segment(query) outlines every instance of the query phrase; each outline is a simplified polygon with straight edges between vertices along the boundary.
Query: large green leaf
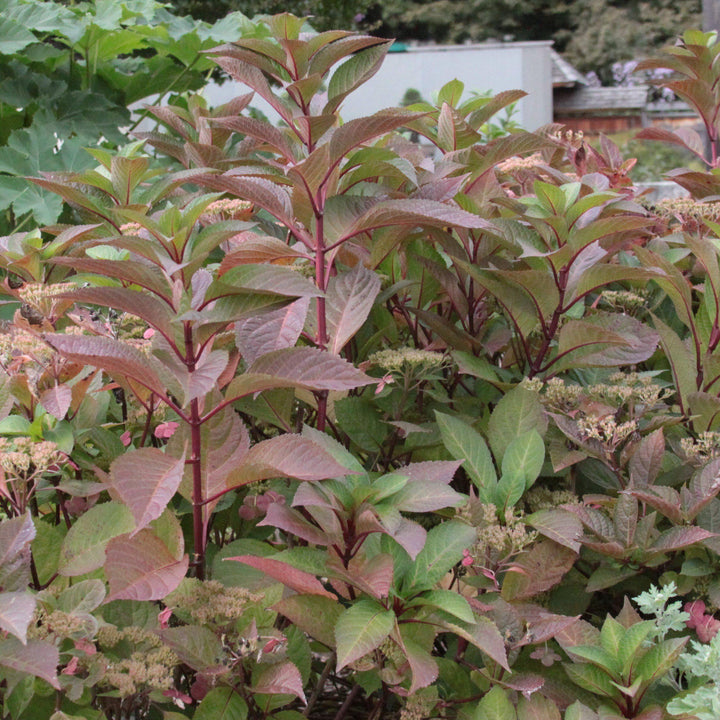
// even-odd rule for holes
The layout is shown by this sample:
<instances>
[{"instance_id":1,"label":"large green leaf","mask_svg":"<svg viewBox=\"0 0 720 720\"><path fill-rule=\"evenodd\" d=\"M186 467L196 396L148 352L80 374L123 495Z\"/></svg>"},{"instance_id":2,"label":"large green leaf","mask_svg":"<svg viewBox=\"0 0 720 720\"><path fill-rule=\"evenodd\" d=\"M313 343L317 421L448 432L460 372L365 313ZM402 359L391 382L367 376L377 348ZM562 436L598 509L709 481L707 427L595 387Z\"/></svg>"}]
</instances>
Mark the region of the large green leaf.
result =
<instances>
[{"instance_id":1,"label":"large green leaf","mask_svg":"<svg viewBox=\"0 0 720 720\"><path fill-rule=\"evenodd\" d=\"M532 485L540 474L545 459L545 448L543 440L537 430L532 429L516 437L508 446L502 459L502 475L513 475L521 477L524 481L526 490Z\"/></svg>"},{"instance_id":2,"label":"large green leaf","mask_svg":"<svg viewBox=\"0 0 720 720\"><path fill-rule=\"evenodd\" d=\"M63 543L59 563L60 575L71 576L83 575L102 566L105 560L105 552L107 545L112 538L131 532L135 525L130 509L118 502L113 501L94 506L79 517L69 531Z\"/></svg>"},{"instance_id":3,"label":"large green leaf","mask_svg":"<svg viewBox=\"0 0 720 720\"><path fill-rule=\"evenodd\" d=\"M533 429L543 435L547 426L547 420L537 393L522 387L517 387L504 395L495 408L490 418L488 426L488 438L496 459L502 459L508 447L515 438Z\"/></svg>"},{"instance_id":4,"label":"large green leaf","mask_svg":"<svg viewBox=\"0 0 720 720\"><path fill-rule=\"evenodd\" d=\"M453 458L463 461L463 467L479 491L479 496L486 502L490 501L492 491L497 479L496 473L490 452L482 436L473 428L455 416L449 415L436 411L435 414L443 443Z\"/></svg>"},{"instance_id":5,"label":"large green leaf","mask_svg":"<svg viewBox=\"0 0 720 720\"><path fill-rule=\"evenodd\" d=\"M247 704L243 699L233 688L225 687L217 687L211 689L201 701L193 716L194 720L246 720L248 712Z\"/></svg>"},{"instance_id":6,"label":"large green leaf","mask_svg":"<svg viewBox=\"0 0 720 720\"><path fill-rule=\"evenodd\" d=\"M395 615L391 610L387 610L376 601L368 599L361 599L346 609L338 619L335 628L335 636L337 652L337 669L339 670L377 648L389 635L395 624Z\"/></svg>"},{"instance_id":7,"label":"large green leaf","mask_svg":"<svg viewBox=\"0 0 720 720\"><path fill-rule=\"evenodd\" d=\"M513 705L510 701L505 690L499 686L494 686L490 690L479 702L473 714L473 720L516 720L517 716Z\"/></svg>"},{"instance_id":8,"label":"large green leaf","mask_svg":"<svg viewBox=\"0 0 720 720\"><path fill-rule=\"evenodd\" d=\"M476 540L476 530L472 526L456 521L447 521L429 530L425 545L416 558L412 568L407 575L406 580L407 584L418 589L425 588L433 588L453 566L461 560L464 550L472 546Z\"/></svg>"}]
</instances>

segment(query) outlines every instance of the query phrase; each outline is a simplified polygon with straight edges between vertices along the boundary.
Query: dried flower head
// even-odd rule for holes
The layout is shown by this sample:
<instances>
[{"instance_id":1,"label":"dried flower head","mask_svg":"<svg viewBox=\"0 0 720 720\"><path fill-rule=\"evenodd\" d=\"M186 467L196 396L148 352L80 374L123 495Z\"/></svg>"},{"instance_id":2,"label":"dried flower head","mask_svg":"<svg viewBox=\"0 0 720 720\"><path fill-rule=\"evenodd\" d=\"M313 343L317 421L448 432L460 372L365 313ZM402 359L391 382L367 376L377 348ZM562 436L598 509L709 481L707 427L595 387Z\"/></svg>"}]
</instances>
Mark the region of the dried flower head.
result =
<instances>
[{"instance_id":1,"label":"dried flower head","mask_svg":"<svg viewBox=\"0 0 720 720\"><path fill-rule=\"evenodd\" d=\"M378 367L388 372L400 374L431 370L441 367L445 359L442 354L435 352L408 347L404 347L397 349L387 349L374 353L368 360L369 365Z\"/></svg>"}]
</instances>

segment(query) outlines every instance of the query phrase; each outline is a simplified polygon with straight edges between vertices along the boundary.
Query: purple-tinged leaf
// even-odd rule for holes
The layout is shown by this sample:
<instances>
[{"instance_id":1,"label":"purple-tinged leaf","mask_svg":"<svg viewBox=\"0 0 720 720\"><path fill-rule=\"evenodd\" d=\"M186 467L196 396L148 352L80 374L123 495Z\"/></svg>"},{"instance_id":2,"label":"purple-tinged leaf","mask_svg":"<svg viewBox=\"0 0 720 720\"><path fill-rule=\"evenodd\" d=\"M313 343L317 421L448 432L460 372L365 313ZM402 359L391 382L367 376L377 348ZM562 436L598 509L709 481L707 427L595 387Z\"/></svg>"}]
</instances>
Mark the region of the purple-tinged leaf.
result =
<instances>
[{"instance_id":1,"label":"purple-tinged leaf","mask_svg":"<svg viewBox=\"0 0 720 720\"><path fill-rule=\"evenodd\" d=\"M291 297L316 297L324 294L311 282L294 269L270 264L242 264L231 268L225 273L212 285L207 294L206 301L217 297L235 294L239 292L254 292Z\"/></svg>"},{"instance_id":2,"label":"purple-tinged leaf","mask_svg":"<svg viewBox=\"0 0 720 720\"><path fill-rule=\"evenodd\" d=\"M347 343L362 326L367 318L381 287L380 277L359 262L352 270L332 278L328 286L326 295L328 344L328 350L337 355Z\"/></svg>"},{"instance_id":3,"label":"purple-tinged leaf","mask_svg":"<svg viewBox=\"0 0 720 720\"><path fill-rule=\"evenodd\" d=\"M340 616L335 627L335 636L337 651L337 671L379 647L392 631L396 621L395 613L391 610L387 610L375 600L361 599L345 610Z\"/></svg>"},{"instance_id":4,"label":"purple-tinged leaf","mask_svg":"<svg viewBox=\"0 0 720 720\"><path fill-rule=\"evenodd\" d=\"M688 547L718 536L716 534L695 526L684 527L680 526L671 528L663 532L648 551L655 553L663 553Z\"/></svg>"},{"instance_id":5,"label":"purple-tinged leaf","mask_svg":"<svg viewBox=\"0 0 720 720\"><path fill-rule=\"evenodd\" d=\"M704 157L704 150L702 142L697 134L693 132L692 135L678 131L673 132L657 127L649 127L641 130L635 137L638 139L658 141L676 145L688 150L697 155Z\"/></svg>"},{"instance_id":6,"label":"purple-tinged leaf","mask_svg":"<svg viewBox=\"0 0 720 720\"><path fill-rule=\"evenodd\" d=\"M109 583L109 593L106 602L119 599L145 601L162 599L177 587L185 576L189 565L189 560L187 555L178 560L161 539L148 529L143 529L132 536L126 535L115 538L109 542L106 550L105 573Z\"/></svg>"},{"instance_id":7,"label":"purple-tinged leaf","mask_svg":"<svg viewBox=\"0 0 720 720\"><path fill-rule=\"evenodd\" d=\"M411 695L418 690L432 684L437 678L439 674L439 668L436 662L428 651L408 637L403 636L402 629L408 625L401 625L402 649L409 665L412 675L412 681L409 691Z\"/></svg>"},{"instance_id":8,"label":"purple-tinged leaf","mask_svg":"<svg viewBox=\"0 0 720 720\"><path fill-rule=\"evenodd\" d=\"M46 341L66 358L75 362L100 368L112 375L131 378L159 394L164 394L165 387L152 367L150 359L135 347L110 338L94 336L79 336L58 333L43 335Z\"/></svg>"},{"instance_id":9,"label":"purple-tinged leaf","mask_svg":"<svg viewBox=\"0 0 720 720\"><path fill-rule=\"evenodd\" d=\"M273 477L289 477L301 480L312 481L348 475L348 470L334 459L322 448L309 438L294 434L285 434L259 442L253 446L244 458L241 465L229 474L226 481L230 488Z\"/></svg>"},{"instance_id":10,"label":"purple-tinged leaf","mask_svg":"<svg viewBox=\"0 0 720 720\"><path fill-rule=\"evenodd\" d=\"M452 205L430 200L389 200L378 203L360 217L345 234L346 239L366 231L388 226L406 225L415 226L435 226L440 227L453 226L489 230L496 230L495 226L485 219Z\"/></svg>"},{"instance_id":11,"label":"purple-tinged leaf","mask_svg":"<svg viewBox=\"0 0 720 720\"><path fill-rule=\"evenodd\" d=\"M59 663L59 653L56 646L43 640L29 640L25 645L13 636L0 641L0 665L25 675L31 675L42 679L60 692L60 688L56 670Z\"/></svg>"},{"instance_id":12,"label":"purple-tinged leaf","mask_svg":"<svg viewBox=\"0 0 720 720\"><path fill-rule=\"evenodd\" d=\"M278 503L272 503L268 508L265 518L257 525L275 527L289 533L315 545L325 546L330 542L327 535L320 529L306 520L304 516L298 511Z\"/></svg>"},{"instance_id":13,"label":"purple-tinged leaf","mask_svg":"<svg viewBox=\"0 0 720 720\"><path fill-rule=\"evenodd\" d=\"M577 552L562 546L552 540L544 539L532 545L530 549L517 556L503 579L502 597L508 601L528 599L554 587L559 584L564 576L569 572L577 558Z\"/></svg>"},{"instance_id":14,"label":"purple-tinged leaf","mask_svg":"<svg viewBox=\"0 0 720 720\"><path fill-rule=\"evenodd\" d=\"M534 691L532 695L528 695L521 698L518 705L518 711L523 720L561 720L562 717L558 708L554 701ZM544 683L544 679L540 678L541 683L540 687L535 687L535 691L541 688ZM575 720L582 720L580 717ZM566 715L567 719L571 716Z\"/></svg>"},{"instance_id":15,"label":"purple-tinged leaf","mask_svg":"<svg viewBox=\"0 0 720 720\"><path fill-rule=\"evenodd\" d=\"M683 523L683 513L681 507L681 496L675 489L665 486L653 486L648 488L632 489L628 491L638 500L648 505L658 511L673 522L679 525Z\"/></svg>"},{"instance_id":16,"label":"purple-tinged leaf","mask_svg":"<svg viewBox=\"0 0 720 720\"><path fill-rule=\"evenodd\" d=\"M77 302L91 303L118 310L137 316L167 336L172 337L173 330L171 323L173 315L167 303L147 293L119 287L90 287L88 288L81 288L63 295L66 299L71 299Z\"/></svg>"},{"instance_id":17,"label":"purple-tinged leaf","mask_svg":"<svg viewBox=\"0 0 720 720\"><path fill-rule=\"evenodd\" d=\"M72 391L70 387L64 384L60 384L48 389L42 392L39 398L40 402L50 415L59 420L64 418L72 402Z\"/></svg>"},{"instance_id":18,"label":"purple-tinged leaf","mask_svg":"<svg viewBox=\"0 0 720 720\"><path fill-rule=\"evenodd\" d=\"M526 518L526 522L546 537L578 553L580 549L579 539L582 535L582 524L576 516L564 509L545 509L536 512Z\"/></svg>"},{"instance_id":19,"label":"purple-tinged leaf","mask_svg":"<svg viewBox=\"0 0 720 720\"><path fill-rule=\"evenodd\" d=\"M379 554L369 560L365 558L360 559L354 558L346 570L337 557L332 558L327 562L328 576L334 580L340 580L375 599L379 600L388 597L392 585L394 569L394 562L392 556L388 554Z\"/></svg>"},{"instance_id":20,"label":"purple-tinged leaf","mask_svg":"<svg viewBox=\"0 0 720 720\"><path fill-rule=\"evenodd\" d=\"M600 366L604 367L635 364L645 361L654 353L659 341L659 335L642 322L630 316L617 313L611 314L599 313L584 319L568 321L561 330L558 340L559 352L570 351L553 366L553 372L575 366Z\"/></svg>"},{"instance_id":21,"label":"purple-tinged leaf","mask_svg":"<svg viewBox=\"0 0 720 720\"><path fill-rule=\"evenodd\" d=\"M22 591L26 589L30 579L30 543L35 537L36 532L30 514L6 520L0 521L0 590L7 591Z\"/></svg>"},{"instance_id":22,"label":"purple-tinged leaf","mask_svg":"<svg viewBox=\"0 0 720 720\"><path fill-rule=\"evenodd\" d=\"M211 189L227 193L251 202L269 213L288 228L296 228L292 208L288 191L281 186L262 178L245 177L229 174L219 175L203 174L196 177L196 182Z\"/></svg>"},{"instance_id":23,"label":"purple-tinged leaf","mask_svg":"<svg viewBox=\"0 0 720 720\"><path fill-rule=\"evenodd\" d=\"M462 461L422 461L424 462L411 463L397 469L396 473L408 477L411 482L416 481L421 481L430 482L439 485L447 485L453 480L455 473L462 463Z\"/></svg>"},{"instance_id":24,"label":"purple-tinged leaf","mask_svg":"<svg viewBox=\"0 0 720 720\"><path fill-rule=\"evenodd\" d=\"M429 481L418 480L407 483L393 498L393 505L403 512L430 512L449 507L458 507L465 503L466 497L448 486Z\"/></svg>"},{"instance_id":25,"label":"purple-tinged leaf","mask_svg":"<svg viewBox=\"0 0 720 720\"><path fill-rule=\"evenodd\" d=\"M230 557L225 559L241 562L259 570L298 593L308 595L315 595L335 600L336 596L326 590L317 578L309 573L298 569L284 562L272 559L248 555Z\"/></svg>"},{"instance_id":26,"label":"purple-tinged leaf","mask_svg":"<svg viewBox=\"0 0 720 720\"><path fill-rule=\"evenodd\" d=\"M293 149L284 133L268 122L257 120L249 117L238 116L232 117L213 118L210 122L212 126L219 126L240 134L252 137L271 148L282 157L291 162L295 159Z\"/></svg>"},{"instance_id":27,"label":"purple-tinged leaf","mask_svg":"<svg viewBox=\"0 0 720 720\"><path fill-rule=\"evenodd\" d=\"M239 265L268 263L291 264L298 258L307 257L304 253L287 245L284 241L277 238L246 232L236 236L239 243L234 249L223 258L218 271L219 276L223 275L229 270Z\"/></svg>"},{"instance_id":28,"label":"purple-tinged leaf","mask_svg":"<svg viewBox=\"0 0 720 720\"><path fill-rule=\"evenodd\" d=\"M504 668L509 670L508 660L503 639L496 625L489 618L479 617L475 623L467 623L457 620L443 620L439 623L441 627L467 640Z\"/></svg>"},{"instance_id":29,"label":"purple-tinged leaf","mask_svg":"<svg viewBox=\"0 0 720 720\"><path fill-rule=\"evenodd\" d=\"M418 523L403 517L395 510L391 513L386 512L382 514L381 521L387 532L408 554L412 560L415 560L425 545L427 537L427 531Z\"/></svg>"},{"instance_id":30,"label":"purple-tinged leaf","mask_svg":"<svg viewBox=\"0 0 720 720\"><path fill-rule=\"evenodd\" d=\"M312 594L299 594L285 598L271 608L285 617L304 632L328 647L335 648L335 637L334 630L337 620L345 609L336 599Z\"/></svg>"},{"instance_id":31,"label":"purple-tinged leaf","mask_svg":"<svg viewBox=\"0 0 720 720\"><path fill-rule=\"evenodd\" d=\"M306 702L301 674L296 665L288 660L271 665L260 673L254 684L250 689L257 694L279 695L288 694L298 697L302 702Z\"/></svg>"},{"instance_id":32,"label":"purple-tinged leaf","mask_svg":"<svg viewBox=\"0 0 720 720\"><path fill-rule=\"evenodd\" d=\"M715 458L707 464L694 475L687 489L682 491L683 509L687 519L691 520L720 493L720 458Z\"/></svg>"},{"instance_id":33,"label":"purple-tinged leaf","mask_svg":"<svg viewBox=\"0 0 720 720\"><path fill-rule=\"evenodd\" d=\"M15 636L25 645L27 642L27 629L32 619L36 604L36 598L28 592L0 592L0 630Z\"/></svg>"},{"instance_id":34,"label":"purple-tinged leaf","mask_svg":"<svg viewBox=\"0 0 720 720\"><path fill-rule=\"evenodd\" d=\"M379 136L406 125L410 122L424 116L426 114L398 108L382 110L372 115L350 120L335 130L329 144L329 163L331 167L344 157L353 149Z\"/></svg>"},{"instance_id":35,"label":"purple-tinged leaf","mask_svg":"<svg viewBox=\"0 0 720 720\"><path fill-rule=\"evenodd\" d=\"M142 287L169 303L172 298L172 290L168 280L159 268L133 260L116 260L68 257L57 257L52 259L52 263L67 266L78 272L101 275Z\"/></svg>"},{"instance_id":36,"label":"purple-tinged leaf","mask_svg":"<svg viewBox=\"0 0 720 720\"><path fill-rule=\"evenodd\" d=\"M236 345L247 365L251 365L261 356L269 352L294 347L303 329L309 306L309 297L304 297L284 307L265 313L261 313L235 324Z\"/></svg>"},{"instance_id":37,"label":"purple-tinged leaf","mask_svg":"<svg viewBox=\"0 0 720 720\"><path fill-rule=\"evenodd\" d=\"M317 349L308 347L298 347L280 350L265 354L249 367L249 372L270 375L314 391L329 390L347 390L377 382L343 359Z\"/></svg>"},{"instance_id":38,"label":"purple-tinged leaf","mask_svg":"<svg viewBox=\"0 0 720 720\"><path fill-rule=\"evenodd\" d=\"M111 464L109 478L111 493L116 496L130 509L136 524L135 530L131 533L130 538L147 526L151 521L159 518L178 489L183 476L185 464L185 456L176 459L156 448L147 447L128 452L120 456Z\"/></svg>"},{"instance_id":39,"label":"purple-tinged leaf","mask_svg":"<svg viewBox=\"0 0 720 720\"><path fill-rule=\"evenodd\" d=\"M665 450L664 429L660 428L641 440L630 459L629 465L631 482L635 488L646 487L652 484L660 471Z\"/></svg>"},{"instance_id":40,"label":"purple-tinged leaf","mask_svg":"<svg viewBox=\"0 0 720 720\"><path fill-rule=\"evenodd\" d=\"M215 350L208 353L204 353L201 357L195 368L192 372L187 373L185 402L186 404L197 398L202 398L214 388L218 380L228 365L228 353L224 350Z\"/></svg>"}]
</instances>

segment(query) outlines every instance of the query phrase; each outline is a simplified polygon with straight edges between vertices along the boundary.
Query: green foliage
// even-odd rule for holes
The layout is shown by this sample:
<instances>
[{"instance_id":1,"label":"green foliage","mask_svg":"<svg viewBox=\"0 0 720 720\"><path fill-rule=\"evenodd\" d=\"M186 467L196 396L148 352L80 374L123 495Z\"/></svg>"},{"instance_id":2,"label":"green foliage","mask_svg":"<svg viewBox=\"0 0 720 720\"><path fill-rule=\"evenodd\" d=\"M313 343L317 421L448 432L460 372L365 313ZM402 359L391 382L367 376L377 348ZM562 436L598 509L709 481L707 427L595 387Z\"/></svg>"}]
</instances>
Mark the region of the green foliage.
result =
<instances>
[{"instance_id":1,"label":"green foliage","mask_svg":"<svg viewBox=\"0 0 720 720\"><path fill-rule=\"evenodd\" d=\"M36 188L56 196L67 223L0 237L6 319L0 327L0 696L2 717L296 720L328 713L341 720L357 702L372 716L565 720L662 719L669 712L714 716L719 621L707 609L720 603L717 357L720 296L719 227L710 201L644 208L626 177L630 162L607 139L597 148L555 128L493 136L487 124L519 97L513 92L461 102L462 84L451 80L430 103L341 122L342 101L376 72L389 46L380 39L343 32L307 33L306 19L286 14L270 18L257 36L226 37L197 63L214 63L269 102L284 120L276 127L253 116L250 93L214 110L194 96L151 109L160 127L117 151L95 146L80 170L26 166ZM713 36L690 32L674 61L688 75L718 53ZM677 173L706 200L715 175ZM711 111L704 78L684 90ZM422 153L407 135L421 134L438 148L435 158ZM161 171L142 144L169 158ZM17 28L7 42L25 42Z\"/></svg>"}]
</instances>

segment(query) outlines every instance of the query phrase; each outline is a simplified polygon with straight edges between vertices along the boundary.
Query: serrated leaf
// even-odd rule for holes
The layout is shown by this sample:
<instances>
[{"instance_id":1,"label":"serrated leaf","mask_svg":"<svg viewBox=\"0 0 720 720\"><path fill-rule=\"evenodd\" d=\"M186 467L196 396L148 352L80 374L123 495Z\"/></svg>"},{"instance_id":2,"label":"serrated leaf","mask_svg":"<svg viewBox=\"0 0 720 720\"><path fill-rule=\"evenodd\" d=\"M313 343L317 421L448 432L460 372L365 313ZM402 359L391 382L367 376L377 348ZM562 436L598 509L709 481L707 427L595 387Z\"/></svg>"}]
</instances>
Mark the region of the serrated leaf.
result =
<instances>
[{"instance_id":1,"label":"serrated leaf","mask_svg":"<svg viewBox=\"0 0 720 720\"><path fill-rule=\"evenodd\" d=\"M272 609L285 616L295 625L315 639L331 648L335 648L335 636L334 629L338 619L344 611L344 607L335 599L316 595L299 594L285 598L274 605Z\"/></svg>"},{"instance_id":2,"label":"serrated leaf","mask_svg":"<svg viewBox=\"0 0 720 720\"><path fill-rule=\"evenodd\" d=\"M493 686L484 696L478 704L473 715L473 720L516 720L517 716L513 705L510 701L505 690L498 686Z\"/></svg>"},{"instance_id":3,"label":"serrated leaf","mask_svg":"<svg viewBox=\"0 0 720 720\"><path fill-rule=\"evenodd\" d=\"M431 588L442 579L445 574L457 563L461 560L464 550L472 546L476 540L476 529L470 526L456 521L449 521L441 524L428 531L424 547L418 554L410 571L407 576L407 581L410 586L417 588Z\"/></svg>"},{"instance_id":4,"label":"serrated leaf","mask_svg":"<svg viewBox=\"0 0 720 720\"><path fill-rule=\"evenodd\" d=\"M696 526L685 527L681 526L671 528L663 532L657 539L649 549L652 552L667 552L691 546L716 536L715 534Z\"/></svg>"},{"instance_id":5,"label":"serrated leaf","mask_svg":"<svg viewBox=\"0 0 720 720\"><path fill-rule=\"evenodd\" d=\"M502 474L518 475L524 480L526 490L533 484L539 475L543 465L545 456L545 447L541 436L536 430L532 429L516 437L508 446L502 459Z\"/></svg>"},{"instance_id":6,"label":"serrated leaf","mask_svg":"<svg viewBox=\"0 0 720 720\"><path fill-rule=\"evenodd\" d=\"M100 368L112 375L131 378L160 395L164 394L165 386L151 367L149 359L139 350L132 346L110 338L95 336L78 336L59 334L44 334L44 339L66 358L75 362Z\"/></svg>"},{"instance_id":7,"label":"serrated leaf","mask_svg":"<svg viewBox=\"0 0 720 720\"><path fill-rule=\"evenodd\" d=\"M64 384L56 385L42 392L39 398L40 402L49 413L58 420L62 420L70 407L72 400L72 391L70 387Z\"/></svg>"},{"instance_id":8,"label":"serrated leaf","mask_svg":"<svg viewBox=\"0 0 720 720\"><path fill-rule=\"evenodd\" d=\"M480 497L486 501L490 501L490 494L497 480L496 474L491 455L483 437L473 428L458 418L436 411L435 413L442 440L446 448L454 458L463 462L463 466L480 493Z\"/></svg>"},{"instance_id":9,"label":"serrated leaf","mask_svg":"<svg viewBox=\"0 0 720 720\"><path fill-rule=\"evenodd\" d=\"M112 538L131 532L135 524L130 509L115 501L94 506L81 515L69 530L64 540L60 556L58 570L61 575L71 577L88 573L102 566L105 560L105 549Z\"/></svg>"},{"instance_id":10,"label":"serrated leaf","mask_svg":"<svg viewBox=\"0 0 720 720\"><path fill-rule=\"evenodd\" d=\"M309 305L309 298L301 298L296 301L282 308L265 313L261 313L237 323L235 328L236 340L236 345L247 365L251 365L256 360L264 354L277 350L294 347L303 329Z\"/></svg>"},{"instance_id":11,"label":"serrated leaf","mask_svg":"<svg viewBox=\"0 0 720 720\"><path fill-rule=\"evenodd\" d=\"M245 701L232 687L216 687L209 690L196 709L193 716L193 720L246 720L248 713L248 707Z\"/></svg>"},{"instance_id":12,"label":"serrated leaf","mask_svg":"<svg viewBox=\"0 0 720 720\"><path fill-rule=\"evenodd\" d=\"M301 594L315 595L335 600L336 596L326 590L317 578L309 573L298 569L284 562L271 558L259 557L248 555L225 558L225 559L243 563L263 572L272 578Z\"/></svg>"},{"instance_id":13,"label":"serrated leaf","mask_svg":"<svg viewBox=\"0 0 720 720\"><path fill-rule=\"evenodd\" d=\"M326 291L326 313L328 340L328 350L337 355L364 323L368 316L381 287L380 277L359 262L352 270L332 278Z\"/></svg>"},{"instance_id":14,"label":"serrated leaf","mask_svg":"<svg viewBox=\"0 0 720 720\"><path fill-rule=\"evenodd\" d=\"M185 576L189 565L189 560L187 554L178 560L176 556L156 534L146 528L131 536L126 535L114 538L107 544L105 566L105 573L109 583L109 594L106 602L119 599L142 601L162 599L175 589Z\"/></svg>"},{"instance_id":15,"label":"serrated leaf","mask_svg":"<svg viewBox=\"0 0 720 720\"><path fill-rule=\"evenodd\" d=\"M337 462L330 454L308 437L294 434L285 434L259 442L252 447L235 470L230 471L226 478L227 487L237 486L277 476L295 478L301 480L318 480L347 475L349 471Z\"/></svg>"},{"instance_id":16,"label":"serrated leaf","mask_svg":"<svg viewBox=\"0 0 720 720\"><path fill-rule=\"evenodd\" d=\"M251 689L254 692L260 694L289 694L298 697L302 702L306 702L303 690L303 684L300 672L293 662L286 661L271 665L266 669L261 672Z\"/></svg>"},{"instance_id":17,"label":"serrated leaf","mask_svg":"<svg viewBox=\"0 0 720 720\"><path fill-rule=\"evenodd\" d=\"M340 616L335 627L335 636L337 652L337 671L377 648L389 635L395 624L395 615L391 610L387 610L375 600L363 599L358 601L344 611Z\"/></svg>"},{"instance_id":18,"label":"serrated leaf","mask_svg":"<svg viewBox=\"0 0 720 720\"><path fill-rule=\"evenodd\" d=\"M418 596L407 605L412 606L418 605L422 606L425 605L438 608L454 616L467 623L474 623L476 618L467 600L461 595L455 592L447 590L432 590L424 592Z\"/></svg>"},{"instance_id":19,"label":"serrated leaf","mask_svg":"<svg viewBox=\"0 0 720 720\"><path fill-rule=\"evenodd\" d=\"M579 540L582 535L582 523L576 516L566 510L558 509L554 510L546 509L536 512L526 517L526 521L543 535L575 552L579 552L580 548Z\"/></svg>"},{"instance_id":20,"label":"serrated leaf","mask_svg":"<svg viewBox=\"0 0 720 720\"><path fill-rule=\"evenodd\" d=\"M18 638L10 637L0 641L0 667L5 667L17 672L38 677L48 682L51 686L60 691L60 685L57 678L56 669L59 663L59 654L56 646L46 641L30 639L25 646Z\"/></svg>"},{"instance_id":21,"label":"serrated leaf","mask_svg":"<svg viewBox=\"0 0 720 720\"><path fill-rule=\"evenodd\" d=\"M348 362L331 354L314 348L304 347L284 349L265 354L253 363L247 372L268 375L315 391L326 390L346 390L374 383L375 379L371 378Z\"/></svg>"},{"instance_id":22,"label":"serrated leaf","mask_svg":"<svg viewBox=\"0 0 720 720\"><path fill-rule=\"evenodd\" d=\"M202 672L216 667L221 664L223 655L223 648L220 640L208 627L188 625L163 629L158 633L164 642L177 654L181 661L195 670Z\"/></svg>"},{"instance_id":23,"label":"serrated leaf","mask_svg":"<svg viewBox=\"0 0 720 720\"><path fill-rule=\"evenodd\" d=\"M27 515L1 521L0 526L0 587L8 592L25 590L30 580L30 544L35 537L36 531L29 513Z\"/></svg>"},{"instance_id":24,"label":"serrated leaf","mask_svg":"<svg viewBox=\"0 0 720 720\"><path fill-rule=\"evenodd\" d=\"M488 425L488 438L495 457L499 459L503 457L507 448L514 439L524 433L534 429L543 435L547 426L547 419L537 393L522 387L517 387L504 395L498 403L490 417Z\"/></svg>"},{"instance_id":25,"label":"serrated leaf","mask_svg":"<svg viewBox=\"0 0 720 720\"><path fill-rule=\"evenodd\" d=\"M19 639L23 644L27 644L27 629L32 619L36 604L36 598L27 592L0 592L0 630L9 633Z\"/></svg>"},{"instance_id":26,"label":"serrated leaf","mask_svg":"<svg viewBox=\"0 0 720 720\"><path fill-rule=\"evenodd\" d=\"M361 50L347 60L335 70L328 83L328 101L323 110L323 115L336 111L346 96L373 76L379 69L390 47L391 42L381 42L381 43Z\"/></svg>"},{"instance_id":27,"label":"serrated leaf","mask_svg":"<svg viewBox=\"0 0 720 720\"><path fill-rule=\"evenodd\" d=\"M109 481L111 492L129 508L134 518L136 527L131 536L143 529L153 520L159 518L178 489L185 469L185 456L175 458L156 448L142 448L122 454L110 466Z\"/></svg>"}]
</instances>

